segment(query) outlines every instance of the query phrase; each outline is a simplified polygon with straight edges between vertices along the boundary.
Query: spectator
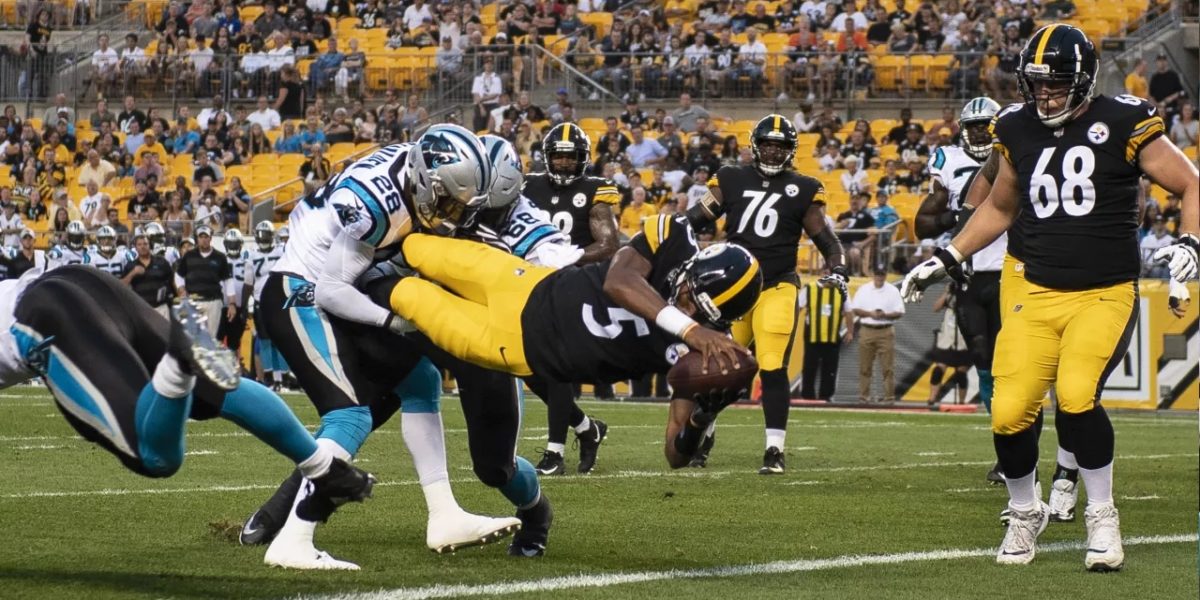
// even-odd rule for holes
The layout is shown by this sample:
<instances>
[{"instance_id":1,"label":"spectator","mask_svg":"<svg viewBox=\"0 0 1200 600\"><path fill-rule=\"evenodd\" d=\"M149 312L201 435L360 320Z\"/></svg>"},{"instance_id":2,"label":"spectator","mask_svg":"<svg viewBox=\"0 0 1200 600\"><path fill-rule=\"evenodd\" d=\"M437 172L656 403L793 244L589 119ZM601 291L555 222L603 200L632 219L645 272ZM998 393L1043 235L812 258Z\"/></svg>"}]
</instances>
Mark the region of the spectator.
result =
<instances>
[{"instance_id":1,"label":"spectator","mask_svg":"<svg viewBox=\"0 0 1200 600\"><path fill-rule=\"evenodd\" d=\"M255 32L264 37L268 37L286 27L286 21L284 17L277 12L276 2L273 0L267 0L263 5L263 13L254 21L253 26Z\"/></svg>"},{"instance_id":2,"label":"spectator","mask_svg":"<svg viewBox=\"0 0 1200 600\"><path fill-rule=\"evenodd\" d=\"M842 213L838 216L835 228L838 232L839 239L846 245L846 252L848 264L852 273L863 273L862 259L874 237L870 231L875 225L874 220L867 208L868 195L854 193L851 197L851 205L849 210Z\"/></svg>"},{"instance_id":3,"label":"spectator","mask_svg":"<svg viewBox=\"0 0 1200 600\"><path fill-rule=\"evenodd\" d=\"M870 213L874 222L874 227L880 229L884 229L895 223L898 223L901 219L896 209L888 204L889 200L889 194L879 190L876 194L876 200L877 204L875 208L870 209Z\"/></svg>"},{"instance_id":4,"label":"spectator","mask_svg":"<svg viewBox=\"0 0 1200 600\"><path fill-rule=\"evenodd\" d=\"M359 85L359 95L367 62L366 54L359 47L357 38L350 38L349 47L341 66L335 77L335 93L342 98L344 104L349 102L348 90L351 85Z\"/></svg>"},{"instance_id":5,"label":"spectator","mask_svg":"<svg viewBox=\"0 0 1200 600\"><path fill-rule=\"evenodd\" d=\"M252 202L252 198L242 185L240 177L232 176L227 188L223 195L220 208L222 220L226 227L237 227L242 230L248 230L249 213Z\"/></svg>"},{"instance_id":6,"label":"spectator","mask_svg":"<svg viewBox=\"0 0 1200 600\"><path fill-rule=\"evenodd\" d=\"M1164 118L1168 122L1179 110L1178 104L1186 95L1185 89L1180 80L1179 74L1170 69L1167 54L1161 53L1156 56L1156 71L1151 77L1149 84L1149 94L1165 113Z\"/></svg>"},{"instance_id":7,"label":"spectator","mask_svg":"<svg viewBox=\"0 0 1200 600\"><path fill-rule=\"evenodd\" d=\"M120 59L118 53L109 46L109 36L101 33L97 39L98 49L92 53L91 62L91 75L92 81L96 86L96 92L98 97L106 96L117 75L117 67Z\"/></svg>"},{"instance_id":8,"label":"spectator","mask_svg":"<svg viewBox=\"0 0 1200 600\"><path fill-rule=\"evenodd\" d=\"M667 150L655 140L646 138L642 127L638 125L631 129L633 140L625 149L633 168L646 168L660 163L667 156Z\"/></svg>"},{"instance_id":9,"label":"spectator","mask_svg":"<svg viewBox=\"0 0 1200 600\"><path fill-rule=\"evenodd\" d=\"M852 132L848 143L842 146L841 151L841 155L846 157L853 156L857 157L860 161L859 165L866 165L876 158L878 154L874 146L866 141L866 134L857 129Z\"/></svg>"},{"instance_id":10,"label":"spectator","mask_svg":"<svg viewBox=\"0 0 1200 600\"><path fill-rule=\"evenodd\" d=\"M741 153L737 136L733 135L725 136L720 154L721 166L736 166L739 162Z\"/></svg>"},{"instance_id":11,"label":"spectator","mask_svg":"<svg viewBox=\"0 0 1200 600\"><path fill-rule=\"evenodd\" d=\"M620 231L628 237L633 237L640 229L644 220L657 216L658 212L655 206L647 201L647 192L644 187L638 186L632 189L631 202L621 211L620 220Z\"/></svg>"},{"instance_id":12,"label":"spectator","mask_svg":"<svg viewBox=\"0 0 1200 600\"><path fill-rule=\"evenodd\" d=\"M920 157L928 157L930 153L929 147L925 143L923 139L923 129L915 123L908 126L906 137L897 144L897 149L904 163L910 163L915 160L920 160Z\"/></svg>"},{"instance_id":13,"label":"spectator","mask_svg":"<svg viewBox=\"0 0 1200 600\"><path fill-rule=\"evenodd\" d=\"M252 98L256 95L265 95L266 81L271 72L270 65L270 60L265 49L262 38L256 36L250 40L249 51L242 56L239 70L236 76L239 88L233 91L234 97ZM278 102L274 108L278 109Z\"/></svg>"},{"instance_id":14,"label":"spectator","mask_svg":"<svg viewBox=\"0 0 1200 600\"><path fill-rule=\"evenodd\" d=\"M1153 255L1157 250L1175 244L1175 238L1168 232L1165 218L1161 214L1155 216L1150 232L1141 239L1140 246L1143 264L1142 273L1143 277L1162 279L1168 278L1170 274L1167 264L1153 260Z\"/></svg>"},{"instance_id":15,"label":"spectator","mask_svg":"<svg viewBox=\"0 0 1200 600\"><path fill-rule=\"evenodd\" d=\"M46 108L43 115L43 124L49 124L56 123L59 118L66 118L69 123L75 123L75 111L67 103L67 98L64 93L60 93L55 96L53 105Z\"/></svg>"},{"instance_id":16,"label":"spectator","mask_svg":"<svg viewBox=\"0 0 1200 600\"><path fill-rule=\"evenodd\" d=\"M842 189L848 193L854 195L868 190L870 186L866 171L860 168L862 161L857 155L848 155L843 160L843 164L846 170L840 175L841 185Z\"/></svg>"},{"instance_id":17,"label":"spectator","mask_svg":"<svg viewBox=\"0 0 1200 600\"><path fill-rule=\"evenodd\" d=\"M303 178L306 193L310 193L323 185L331 175L331 163L324 155L323 145L318 143L311 146L311 154L308 160L301 164L299 168L299 175Z\"/></svg>"},{"instance_id":18,"label":"spectator","mask_svg":"<svg viewBox=\"0 0 1200 600\"><path fill-rule=\"evenodd\" d=\"M804 360L802 374L801 398L823 400L830 403L835 392L840 352L843 341L847 343L853 341L854 323L851 310L842 293L835 288L822 285L814 278L800 291L798 301L799 309L805 311L803 336L804 342ZM823 271L823 275L829 275L831 271L826 267Z\"/></svg>"},{"instance_id":19,"label":"spectator","mask_svg":"<svg viewBox=\"0 0 1200 600\"><path fill-rule=\"evenodd\" d=\"M266 96L260 96L256 101L256 110L250 113L246 118L250 123L259 125L264 130L271 130L279 128L281 124L281 118L279 113L274 109L270 107Z\"/></svg>"},{"instance_id":20,"label":"spectator","mask_svg":"<svg viewBox=\"0 0 1200 600\"><path fill-rule=\"evenodd\" d=\"M151 152L145 152L140 154L141 164L135 172L133 176L135 181L141 181L149 179L152 176L159 180L163 180L164 171L158 160L158 154Z\"/></svg>"},{"instance_id":21,"label":"spectator","mask_svg":"<svg viewBox=\"0 0 1200 600\"><path fill-rule=\"evenodd\" d=\"M954 368L954 373L950 378L949 386L957 387L956 404L964 404L966 400L967 384L967 373L971 366L971 355L957 323L956 298L952 286L947 286L946 290L935 302L933 308L934 312L943 312L943 317L939 327L935 332L934 348L932 354L933 364L930 382L930 396L928 402L929 410L936 410L936 406L943 394L943 377L947 367Z\"/></svg>"},{"instance_id":22,"label":"spectator","mask_svg":"<svg viewBox=\"0 0 1200 600\"><path fill-rule=\"evenodd\" d=\"M1180 112L1170 129L1171 140L1180 148L1194 147L1198 145L1198 136L1200 136L1200 122L1196 121L1195 106L1190 100L1182 103Z\"/></svg>"},{"instance_id":23,"label":"spectator","mask_svg":"<svg viewBox=\"0 0 1200 600\"><path fill-rule=\"evenodd\" d=\"M39 98L45 98L48 94L50 79L53 75L53 59L49 53L49 42L54 30L50 22L50 11L44 8L39 10L26 28L24 41L25 45L31 52L31 61L28 79L25 83L26 89L30 90L32 96Z\"/></svg>"},{"instance_id":24,"label":"spectator","mask_svg":"<svg viewBox=\"0 0 1200 600\"><path fill-rule=\"evenodd\" d=\"M627 89L630 79L630 66L629 45L625 40L622 31L614 28L601 40L600 50L603 55L600 68L594 70L588 75L593 79L601 83L609 82L611 91L619 96L623 95Z\"/></svg>"},{"instance_id":25,"label":"spectator","mask_svg":"<svg viewBox=\"0 0 1200 600\"><path fill-rule=\"evenodd\" d=\"M884 173L876 184L877 193L882 193L890 196L903 191L901 188L905 186L906 179L898 173L898 165L897 161L893 159L889 159L884 164Z\"/></svg>"},{"instance_id":26,"label":"spectator","mask_svg":"<svg viewBox=\"0 0 1200 600\"><path fill-rule=\"evenodd\" d=\"M708 192L707 184L711 172L708 166L701 164L692 171L692 179L686 190L687 201L685 211L690 209L701 201ZM683 181L686 185L687 180Z\"/></svg>"},{"instance_id":27,"label":"spectator","mask_svg":"<svg viewBox=\"0 0 1200 600\"><path fill-rule=\"evenodd\" d=\"M348 113L346 109L339 107L334 111L333 118L329 126L325 131L325 139L328 144L346 143L353 142L354 136L353 128L347 119Z\"/></svg>"},{"instance_id":28,"label":"spectator","mask_svg":"<svg viewBox=\"0 0 1200 600\"><path fill-rule=\"evenodd\" d=\"M201 190L198 194L199 200L195 208L195 217L194 221L197 227L208 227L213 228L221 226L221 211L216 200L216 191L211 188L211 178L206 177L202 182L200 186Z\"/></svg>"},{"instance_id":29,"label":"spectator","mask_svg":"<svg viewBox=\"0 0 1200 600\"><path fill-rule=\"evenodd\" d=\"M333 80L342 66L344 58L343 54L338 51L338 42L336 38L329 38L327 50L315 59L311 65L309 74L310 92L315 95L324 91Z\"/></svg>"},{"instance_id":30,"label":"spectator","mask_svg":"<svg viewBox=\"0 0 1200 600\"><path fill-rule=\"evenodd\" d=\"M173 239L179 239L191 236L192 219L191 215L184 206L182 199L174 192L168 192L167 197L167 206L162 215L163 226Z\"/></svg>"},{"instance_id":31,"label":"spectator","mask_svg":"<svg viewBox=\"0 0 1200 600\"><path fill-rule=\"evenodd\" d=\"M84 187L90 182L95 182L98 187L105 187L116 175L116 169L109 161L101 159L99 152L95 150L88 151L87 162L79 169L78 178L78 183Z\"/></svg>"},{"instance_id":32,"label":"spectator","mask_svg":"<svg viewBox=\"0 0 1200 600\"><path fill-rule=\"evenodd\" d=\"M691 95L687 93L682 93L679 98L679 107L671 114L679 131L686 133L690 133L696 129L697 120L702 118L706 120L709 116L708 111L702 107L693 105Z\"/></svg>"},{"instance_id":33,"label":"spectator","mask_svg":"<svg viewBox=\"0 0 1200 600\"><path fill-rule=\"evenodd\" d=\"M1167 198L1168 206L1162 210L1161 214L1164 219L1171 234L1175 236L1179 236L1179 226L1182 218L1181 203L1181 197L1171 193Z\"/></svg>"},{"instance_id":34,"label":"spectator","mask_svg":"<svg viewBox=\"0 0 1200 600\"><path fill-rule=\"evenodd\" d=\"M206 176L212 181L218 183L223 180L218 167L213 163L208 154L204 152L199 152L196 158L196 164L193 170L192 177L192 181L193 185L198 185Z\"/></svg>"},{"instance_id":35,"label":"spectator","mask_svg":"<svg viewBox=\"0 0 1200 600\"><path fill-rule=\"evenodd\" d=\"M905 315L905 308L897 288L886 281L887 270L880 266L873 268L873 283L859 287L852 301L852 309L860 327L859 334L859 401L864 404L876 400L871 395L871 387L875 362L879 360L883 373L882 401L891 404L895 399L894 356L895 343L894 322Z\"/></svg>"},{"instance_id":36,"label":"spectator","mask_svg":"<svg viewBox=\"0 0 1200 600\"><path fill-rule=\"evenodd\" d=\"M481 130L488 127L488 120L491 112L499 106L500 97L503 92L503 87L500 77L495 72L495 60L489 57L483 60L483 71L474 77L472 84L472 93L475 109L474 130Z\"/></svg>"},{"instance_id":37,"label":"spectator","mask_svg":"<svg viewBox=\"0 0 1200 600\"><path fill-rule=\"evenodd\" d=\"M130 33L125 36L125 47L121 50L119 62L117 68L117 73L122 81L123 89L128 89L131 83L135 82L138 77L145 75L147 67L147 58L144 50L138 46L138 35Z\"/></svg>"},{"instance_id":38,"label":"spectator","mask_svg":"<svg viewBox=\"0 0 1200 600\"><path fill-rule=\"evenodd\" d=\"M1017 87L1016 71L1020 55L1025 43L1020 34L1019 25L1014 21L1010 21L1005 27L1003 37L995 41L989 49L989 54L997 58L997 64L990 72L985 82L985 90L989 96L995 99L1012 98Z\"/></svg>"},{"instance_id":39,"label":"spectator","mask_svg":"<svg viewBox=\"0 0 1200 600\"><path fill-rule=\"evenodd\" d=\"M23 221L17 211L16 205L12 202L3 202L0 217L0 236L3 236L3 245L7 251L8 248L15 248L20 245L20 235L25 226Z\"/></svg>"},{"instance_id":40,"label":"spectator","mask_svg":"<svg viewBox=\"0 0 1200 600\"><path fill-rule=\"evenodd\" d=\"M435 64L438 75L443 81L450 82L454 81L462 74L463 64L463 51L455 45L453 39L448 36L443 36L441 40L441 44L437 50L435 56Z\"/></svg>"},{"instance_id":41,"label":"spectator","mask_svg":"<svg viewBox=\"0 0 1200 600\"><path fill-rule=\"evenodd\" d=\"M1042 18L1051 21L1062 21L1076 17L1076 7L1072 0L1052 0L1043 4L1043 9Z\"/></svg>"},{"instance_id":42,"label":"spectator","mask_svg":"<svg viewBox=\"0 0 1200 600\"><path fill-rule=\"evenodd\" d=\"M737 83L742 76L750 79L750 86L746 91L746 95L756 96L762 88L762 82L767 56L767 48L758 38L758 29L751 29L747 34L747 42L741 45L738 51L735 64L731 67L729 76L735 90L738 89Z\"/></svg>"},{"instance_id":43,"label":"spectator","mask_svg":"<svg viewBox=\"0 0 1200 600\"><path fill-rule=\"evenodd\" d=\"M225 255L212 247L212 229L206 226L199 226L196 235L197 247L183 255L176 264L175 282L178 288L178 295L183 298L192 293L197 299L197 305L203 314L207 315L207 324L210 334L215 335L220 322L220 312L223 301L228 308L226 318L232 319L236 312L236 302L233 296L233 276L231 267Z\"/></svg>"},{"instance_id":44,"label":"spectator","mask_svg":"<svg viewBox=\"0 0 1200 600\"><path fill-rule=\"evenodd\" d=\"M281 80L274 106L283 120L302 118L307 104L305 87L300 80L298 72L294 66L288 65L281 68Z\"/></svg>"},{"instance_id":45,"label":"spectator","mask_svg":"<svg viewBox=\"0 0 1200 600\"><path fill-rule=\"evenodd\" d=\"M830 30L839 33L848 31L847 23L852 23L854 30L860 30L864 32L868 28L870 24L867 18L862 12L858 10L856 0L844 0L842 3L842 11L834 18L830 24Z\"/></svg>"},{"instance_id":46,"label":"spectator","mask_svg":"<svg viewBox=\"0 0 1200 600\"><path fill-rule=\"evenodd\" d=\"M1125 78L1124 83L1124 93L1133 96L1144 99L1149 99L1149 89L1147 80L1145 76L1147 65L1145 59L1139 58L1135 62L1133 69Z\"/></svg>"},{"instance_id":47,"label":"spectator","mask_svg":"<svg viewBox=\"0 0 1200 600\"><path fill-rule=\"evenodd\" d=\"M841 154L840 150L841 146L836 139L830 139L824 146L824 151L818 159L818 164L821 171L828 173L842 168L844 158Z\"/></svg>"},{"instance_id":48,"label":"spectator","mask_svg":"<svg viewBox=\"0 0 1200 600\"><path fill-rule=\"evenodd\" d=\"M980 84L980 72L986 47L980 40L978 33L975 29L968 29L958 42L953 46L954 56L948 76L948 83L954 92L953 97L957 99L965 99L977 96Z\"/></svg>"}]
</instances>

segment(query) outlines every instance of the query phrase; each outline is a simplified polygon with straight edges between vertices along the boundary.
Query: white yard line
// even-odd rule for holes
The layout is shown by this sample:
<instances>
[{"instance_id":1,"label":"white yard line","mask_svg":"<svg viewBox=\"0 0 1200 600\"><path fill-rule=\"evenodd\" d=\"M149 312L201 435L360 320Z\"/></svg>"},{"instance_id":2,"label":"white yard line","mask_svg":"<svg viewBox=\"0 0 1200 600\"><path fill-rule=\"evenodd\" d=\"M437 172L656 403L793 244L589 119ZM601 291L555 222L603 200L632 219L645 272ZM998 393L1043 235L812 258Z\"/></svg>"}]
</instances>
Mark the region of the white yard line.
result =
<instances>
[{"instance_id":1,"label":"white yard line","mask_svg":"<svg viewBox=\"0 0 1200 600\"><path fill-rule=\"evenodd\" d=\"M947 456L952 456L956 454L955 452L924 451L915 453L916 456L926 457Z\"/></svg>"},{"instance_id":2,"label":"white yard line","mask_svg":"<svg viewBox=\"0 0 1200 600\"><path fill-rule=\"evenodd\" d=\"M266 489L275 489L276 485L256 484L246 485L174 488L112 489L69 491L43 491L0 495L0 500L11 500L64 497L110 496L243 491ZM564 484L613 479L637 479L650 478L683 479L719 478L735 475L745 475L753 472L749 470L725 471L684 469L673 471L666 470L658 471L623 470L612 473L595 473L584 475L567 475L544 478L542 482L551 486ZM791 469L796 473L832 473L878 471L992 465L994 461L967 461L904 463L892 465L875 465L803 468ZM1168 454L1119 456L1117 460L1157 460L1171 458L1194 458L1200 455L1196 453ZM417 480L380 481L375 487L407 486L419 484ZM457 478L450 481L455 484L477 482L476 478Z\"/></svg>"},{"instance_id":3,"label":"white yard line","mask_svg":"<svg viewBox=\"0 0 1200 600\"><path fill-rule=\"evenodd\" d=\"M944 561L994 556L995 548L975 548L971 549L952 549L868 555L847 555L823 559L807 559L680 570L619 572L587 574L479 585L444 585L319 596L320 600L407 600L480 596L493 596L578 589L604 588L620 585L687 579L701 579L774 575L853 568L867 566ZM1196 533L1187 534L1132 537L1124 540L1126 546L1196 543ZM1040 554L1084 550L1085 544L1078 542L1060 542L1039 545Z\"/></svg>"},{"instance_id":4,"label":"white yard line","mask_svg":"<svg viewBox=\"0 0 1200 600\"><path fill-rule=\"evenodd\" d=\"M1162 498L1157 495L1145 495L1143 496L1122 496L1121 499L1127 501L1141 501L1158 500Z\"/></svg>"}]
</instances>

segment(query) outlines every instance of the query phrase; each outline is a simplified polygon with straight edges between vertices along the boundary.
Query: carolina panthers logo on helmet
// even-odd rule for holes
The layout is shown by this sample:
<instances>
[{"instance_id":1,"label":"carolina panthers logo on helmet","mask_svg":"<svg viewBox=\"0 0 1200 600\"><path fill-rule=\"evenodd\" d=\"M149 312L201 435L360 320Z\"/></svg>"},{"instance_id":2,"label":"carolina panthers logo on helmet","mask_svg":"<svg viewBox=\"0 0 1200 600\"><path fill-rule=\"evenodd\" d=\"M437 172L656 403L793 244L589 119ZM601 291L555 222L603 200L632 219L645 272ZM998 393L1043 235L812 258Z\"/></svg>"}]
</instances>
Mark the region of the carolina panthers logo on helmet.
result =
<instances>
[{"instance_id":1,"label":"carolina panthers logo on helmet","mask_svg":"<svg viewBox=\"0 0 1200 600\"><path fill-rule=\"evenodd\" d=\"M424 136L421 141L421 150L424 156L426 164L431 168L459 162L463 159L457 147L445 135L435 133Z\"/></svg>"}]
</instances>

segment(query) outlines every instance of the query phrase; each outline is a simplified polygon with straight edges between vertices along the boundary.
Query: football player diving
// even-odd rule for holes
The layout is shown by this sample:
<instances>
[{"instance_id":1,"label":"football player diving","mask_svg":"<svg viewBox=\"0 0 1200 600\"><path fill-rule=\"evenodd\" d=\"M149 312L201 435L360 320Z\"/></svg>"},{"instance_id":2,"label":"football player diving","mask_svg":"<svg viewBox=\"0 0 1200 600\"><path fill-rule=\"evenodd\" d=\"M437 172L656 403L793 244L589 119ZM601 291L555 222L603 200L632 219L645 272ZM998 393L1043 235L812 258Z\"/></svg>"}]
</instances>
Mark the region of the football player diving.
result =
<instances>
[{"instance_id":1,"label":"football player diving","mask_svg":"<svg viewBox=\"0 0 1200 600\"><path fill-rule=\"evenodd\" d=\"M749 354L722 330L752 307L761 292L762 271L753 255L736 244L718 244L698 253L694 233L685 218L662 216L644 221L641 231L609 261L555 270L537 266L481 244L420 234L409 235L402 244L402 258L420 277L380 278L369 290L374 301L387 306L449 354L472 363L524 377L536 393L542 385L538 380L610 382L668 370L685 346L703 353L704 364L725 372ZM720 389L691 398L672 398L665 448L668 463L676 469L690 462L717 413L746 390Z\"/></svg>"},{"instance_id":2,"label":"football player diving","mask_svg":"<svg viewBox=\"0 0 1200 600\"><path fill-rule=\"evenodd\" d=\"M748 249L763 267L764 289L756 305L732 327L734 339L745 346L753 342L760 370L766 446L760 474L778 474L783 472L786 429L790 404L790 383L787 370L799 320L799 279L796 271L798 246L802 235L807 233L832 271L817 282L822 286L837 289L845 300L849 277L841 243L825 221L825 192L819 180L797 173L791 168L797 145L797 134L789 119L773 113L760 120L751 133L752 166L724 166L707 183L708 192L701 201L687 211L688 218L697 229L724 216L724 239ZM706 439L705 445L711 447L712 439Z\"/></svg>"},{"instance_id":3,"label":"football player diving","mask_svg":"<svg viewBox=\"0 0 1200 600\"><path fill-rule=\"evenodd\" d=\"M1024 102L1007 107L993 123L994 157L999 165L987 196L952 242L906 276L900 292L909 301L917 300L925 288L949 275L961 279L963 262L1009 230L1008 259L1024 278L1002 276L1003 305L1014 307L1004 318L993 361L995 390L992 407L993 441L1005 478L1012 515L996 557L999 564L1027 564L1035 558L1037 539L1049 520L1050 507L1036 496L1037 428L1043 399L1052 383L1058 389L1058 430L1075 457L1089 499L1084 513L1087 535L1084 567L1095 572L1121 569L1125 557L1112 490L1114 431L1100 400L1107 377L1124 358L1138 314L1137 283L1142 268L1138 246L1138 186L1142 174L1183 200L1179 242L1156 253L1155 258L1169 263L1172 279L1171 303L1187 301L1183 283L1195 276L1200 232L1200 178L1194 165L1164 136L1165 126L1155 106L1135 96L1093 96L1099 64L1098 51L1084 33L1075 27L1056 23L1037 29L1020 55L1017 75Z\"/></svg>"}]
</instances>

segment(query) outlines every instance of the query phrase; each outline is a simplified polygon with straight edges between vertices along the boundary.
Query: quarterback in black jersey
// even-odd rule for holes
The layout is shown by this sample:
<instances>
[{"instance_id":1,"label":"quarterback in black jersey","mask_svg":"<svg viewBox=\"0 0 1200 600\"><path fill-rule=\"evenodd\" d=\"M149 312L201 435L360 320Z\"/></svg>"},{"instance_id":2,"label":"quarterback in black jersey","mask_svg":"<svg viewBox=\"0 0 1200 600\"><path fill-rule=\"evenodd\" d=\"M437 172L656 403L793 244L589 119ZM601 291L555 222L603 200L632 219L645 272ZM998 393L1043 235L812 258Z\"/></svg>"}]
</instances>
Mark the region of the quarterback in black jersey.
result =
<instances>
[{"instance_id":1,"label":"quarterback in black jersey","mask_svg":"<svg viewBox=\"0 0 1200 600\"><path fill-rule=\"evenodd\" d=\"M746 313L758 299L762 284L761 266L746 249L734 244L716 244L699 253L693 232L684 218L662 216L644 222L642 231L610 261L555 270L534 265L483 244L419 234L410 235L402 244L406 262L421 275L387 282L371 291L376 302L384 303L442 349L463 361L530 379L535 391L540 381L614 381L667 370L686 347L702 353L708 365L725 370L749 352L723 332L730 322ZM688 464L715 414L743 390L722 390L704 398L673 398L668 432L667 457L673 468Z\"/></svg>"},{"instance_id":2,"label":"quarterback in black jersey","mask_svg":"<svg viewBox=\"0 0 1200 600\"><path fill-rule=\"evenodd\" d=\"M526 175L523 193L537 207L548 212L554 225L570 237L573 244L583 249L584 253L577 264L585 264L608 261L617 250L619 243L614 208L620 204L621 196L615 184L609 179L586 175L591 155L590 139L582 129L573 123L563 123L551 128L543 142L546 172ZM599 445L607 434L607 423L587 416L576 402L577 385L548 381L535 392L547 404L548 438L546 448L537 466L539 473L548 475L565 473L563 457L568 427L574 430L579 443L579 473L588 473L594 466ZM612 384L595 381L596 397L612 397Z\"/></svg>"},{"instance_id":3,"label":"quarterback in black jersey","mask_svg":"<svg viewBox=\"0 0 1200 600\"><path fill-rule=\"evenodd\" d=\"M821 286L839 288L844 298L848 277L841 245L834 233L827 228L824 215L825 197L823 186L818 180L789 170L797 145L797 134L789 119L774 113L760 120L750 135L754 166L723 166L708 182L708 194L687 213L696 228L725 216L724 239L747 248L763 265L764 290L756 307L742 319L733 324L732 332L737 342L748 345L753 339L762 383L762 402L766 433L766 449L760 474L778 474L784 471L783 451L790 400L790 384L787 369L799 318L799 281L796 271L798 246L803 233L808 234L831 267L831 274L821 280Z\"/></svg>"},{"instance_id":4,"label":"quarterback in black jersey","mask_svg":"<svg viewBox=\"0 0 1200 600\"><path fill-rule=\"evenodd\" d=\"M997 343L993 367L996 383L992 414L994 442L1009 491L1011 518L996 559L1000 564L1026 564L1034 559L1037 538L1048 522L1049 507L1035 494L1039 408L1052 382L1058 390L1060 432L1074 452L1088 497L1085 519L1088 535L1085 567L1094 571L1120 570L1124 559L1118 516L1112 496L1113 428L1099 400L1107 377L1125 356L1138 315L1137 186L1142 174L1183 199L1180 242L1157 252L1154 258L1170 262L1173 290L1195 276L1200 228L1200 178L1195 167L1164 135L1164 122L1153 105L1132 96L1093 96L1100 58L1092 42L1076 27L1052 23L1036 31L1022 52L1017 76L1025 102L1004 109L992 126L998 167L988 196L951 244L914 269L905 279L901 294L914 301L927 286L949 274L961 278L960 263L1011 228L1008 253L1024 273L1024 281L1003 293L1002 303L1007 311Z\"/></svg>"}]
</instances>

